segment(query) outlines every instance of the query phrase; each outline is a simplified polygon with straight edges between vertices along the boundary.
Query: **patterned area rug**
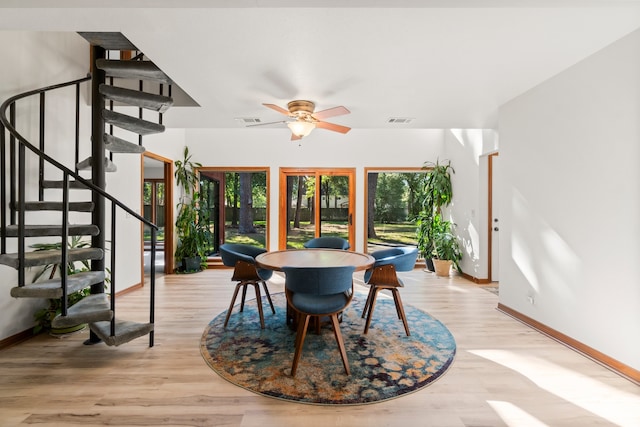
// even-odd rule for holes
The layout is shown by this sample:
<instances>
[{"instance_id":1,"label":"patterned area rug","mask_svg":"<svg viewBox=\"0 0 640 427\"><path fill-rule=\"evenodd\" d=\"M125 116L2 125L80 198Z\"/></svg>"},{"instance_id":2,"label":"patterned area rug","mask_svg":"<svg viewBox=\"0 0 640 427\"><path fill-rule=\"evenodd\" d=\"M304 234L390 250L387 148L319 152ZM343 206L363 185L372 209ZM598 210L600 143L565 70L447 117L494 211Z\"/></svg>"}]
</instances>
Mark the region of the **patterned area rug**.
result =
<instances>
[{"instance_id":1,"label":"patterned area rug","mask_svg":"<svg viewBox=\"0 0 640 427\"><path fill-rule=\"evenodd\" d=\"M265 299L265 329L261 330L255 300L247 301L243 313L235 306L227 328L223 328L226 311L213 319L205 329L201 341L201 352L208 365L223 378L250 391L270 397L311 404L337 404L352 405L372 403L395 398L418 390L430 384L444 374L454 360L456 345L453 336L443 324L425 312L405 304L405 310L412 336L406 336L401 322L397 316L392 299L379 294L368 335L363 335L364 321L361 316L366 295L357 294L343 314L341 327L351 371L351 377L345 374L333 332L329 325L323 325L320 336L311 330L307 335L296 377L292 378L289 374L293 357L295 333L285 323L286 301L284 293L271 295L277 312L273 315Z\"/></svg>"}]
</instances>

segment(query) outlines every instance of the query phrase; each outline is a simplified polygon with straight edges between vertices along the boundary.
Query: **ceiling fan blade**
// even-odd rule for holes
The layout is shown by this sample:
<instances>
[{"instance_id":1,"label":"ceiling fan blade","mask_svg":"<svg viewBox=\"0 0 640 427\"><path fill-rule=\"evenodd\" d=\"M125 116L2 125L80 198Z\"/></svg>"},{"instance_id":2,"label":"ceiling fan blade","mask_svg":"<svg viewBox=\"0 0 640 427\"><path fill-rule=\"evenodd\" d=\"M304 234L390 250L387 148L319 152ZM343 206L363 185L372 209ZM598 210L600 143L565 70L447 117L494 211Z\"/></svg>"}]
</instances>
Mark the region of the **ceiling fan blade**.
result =
<instances>
[{"instance_id":1,"label":"ceiling fan blade","mask_svg":"<svg viewBox=\"0 0 640 427\"><path fill-rule=\"evenodd\" d=\"M322 128L324 129L342 133L345 134L352 128L327 122L319 121L315 123L315 124L317 128Z\"/></svg>"},{"instance_id":2,"label":"ceiling fan blade","mask_svg":"<svg viewBox=\"0 0 640 427\"><path fill-rule=\"evenodd\" d=\"M318 120L321 120L326 118L341 115L348 114L351 112L343 106L339 106L317 112L313 113L312 116Z\"/></svg>"},{"instance_id":3,"label":"ceiling fan blade","mask_svg":"<svg viewBox=\"0 0 640 427\"><path fill-rule=\"evenodd\" d=\"M273 104L263 103L263 105L276 111L284 115L288 116L290 115L289 111L277 105Z\"/></svg>"},{"instance_id":4,"label":"ceiling fan blade","mask_svg":"<svg viewBox=\"0 0 640 427\"><path fill-rule=\"evenodd\" d=\"M300 140L303 138L292 133L291 136L291 141Z\"/></svg>"},{"instance_id":5,"label":"ceiling fan blade","mask_svg":"<svg viewBox=\"0 0 640 427\"><path fill-rule=\"evenodd\" d=\"M282 121L268 122L246 125L246 127L250 127L263 126L267 125L278 124L287 123L287 121L283 121L285 120Z\"/></svg>"}]
</instances>

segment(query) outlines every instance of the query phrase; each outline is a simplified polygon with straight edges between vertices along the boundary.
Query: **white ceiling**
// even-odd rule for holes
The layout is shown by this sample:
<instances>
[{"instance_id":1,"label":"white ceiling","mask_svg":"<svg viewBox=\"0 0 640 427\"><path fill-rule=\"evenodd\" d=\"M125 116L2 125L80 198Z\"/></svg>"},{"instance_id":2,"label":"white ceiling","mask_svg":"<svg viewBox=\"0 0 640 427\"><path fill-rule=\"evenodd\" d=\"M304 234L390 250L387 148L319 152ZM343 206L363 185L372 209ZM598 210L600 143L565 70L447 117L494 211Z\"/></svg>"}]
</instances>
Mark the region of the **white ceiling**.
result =
<instances>
[{"instance_id":1,"label":"white ceiling","mask_svg":"<svg viewBox=\"0 0 640 427\"><path fill-rule=\"evenodd\" d=\"M640 2L611 0L573 1L398 0L358 1L347 1L187 0L109 1L109 8L94 0L57 0L55 9L39 9L51 1L3 0L0 12L0 29L122 32L196 101L201 108L174 108L164 116L167 126L214 128L244 127L235 119L254 116L264 121L277 121L285 117L260 105L264 102L284 106L291 99L313 100L319 110L344 104L352 113L328 120L354 128L482 128L497 127L499 106L640 27ZM415 119L410 125L388 125L389 117L407 117Z\"/></svg>"}]
</instances>

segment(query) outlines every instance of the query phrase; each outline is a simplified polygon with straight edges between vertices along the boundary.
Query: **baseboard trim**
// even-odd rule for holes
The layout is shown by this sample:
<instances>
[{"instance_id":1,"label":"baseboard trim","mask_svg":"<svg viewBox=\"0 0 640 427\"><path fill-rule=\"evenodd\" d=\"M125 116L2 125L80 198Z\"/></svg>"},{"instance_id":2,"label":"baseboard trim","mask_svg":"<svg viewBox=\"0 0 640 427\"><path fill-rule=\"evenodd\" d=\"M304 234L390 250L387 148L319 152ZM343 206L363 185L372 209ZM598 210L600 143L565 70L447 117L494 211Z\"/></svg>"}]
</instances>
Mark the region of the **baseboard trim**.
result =
<instances>
[{"instance_id":1,"label":"baseboard trim","mask_svg":"<svg viewBox=\"0 0 640 427\"><path fill-rule=\"evenodd\" d=\"M116 292L116 297L118 297L129 293L135 290L143 288L143 284L141 283L137 283L125 289Z\"/></svg>"},{"instance_id":2,"label":"baseboard trim","mask_svg":"<svg viewBox=\"0 0 640 427\"><path fill-rule=\"evenodd\" d=\"M484 285L492 283L488 278L484 279L478 278L470 275L466 273L462 272L461 276L477 284Z\"/></svg>"},{"instance_id":3,"label":"baseboard trim","mask_svg":"<svg viewBox=\"0 0 640 427\"><path fill-rule=\"evenodd\" d=\"M626 379L637 385L640 385L640 371L629 366L564 334L537 321L519 312L499 303L497 309L507 315L546 335L564 345L607 368Z\"/></svg>"},{"instance_id":4,"label":"baseboard trim","mask_svg":"<svg viewBox=\"0 0 640 427\"><path fill-rule=\"evenodd\" d=\"M10 347L28 340L34 336L33 331L33 327L8 337L0 341L0 351Z\"/></svg>"}]
</instances>

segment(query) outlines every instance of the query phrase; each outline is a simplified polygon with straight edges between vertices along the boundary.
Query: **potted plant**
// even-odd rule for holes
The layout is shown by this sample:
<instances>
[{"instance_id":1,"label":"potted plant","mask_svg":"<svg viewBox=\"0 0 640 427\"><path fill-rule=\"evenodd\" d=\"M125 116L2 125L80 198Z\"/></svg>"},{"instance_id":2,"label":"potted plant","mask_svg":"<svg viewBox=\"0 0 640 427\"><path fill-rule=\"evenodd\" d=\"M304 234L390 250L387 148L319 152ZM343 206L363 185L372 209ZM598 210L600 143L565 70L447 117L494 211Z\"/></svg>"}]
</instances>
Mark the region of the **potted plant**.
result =
<instances>
[{"instance_id":1,"label":"potted plant","mask_svg":"<svg viewBox=\"0 0 640 427\"><path fill-rule=\"evenodd\" d=\"M211 235L207 222L203 220L206 216L206 212L199 204L199 193L197 192L198 180L197 168L201 167L200 163L192 162L188 147L185 147L183 159L174 161L175 169L174 175L177 183L181 190L180 200L177 206L178 212L177 218L175 222L178 242L175 257L176 261L181 264L180 272L195 272L206 268L207 251L210 245Z\"/></svg>"},{"instance_id":2,"label":"potted plant","mask_svg":"<svg viewBox=\"0 0 640 427\"><path fill-rule=\"evenodd\" d=\"M434 252L433 250L433 261L436 275L446 277L450 276L451 266L455 266L456 270L460 271L459 262L462 258L462 254L457 237L452 232L452 224L447 221L440 221L435 226L433 237Z\"/></svg>"},{"instance_id":3,"label":"potted plant","mask_svg":"<svg viewBox=\"0 0 640 427\"><path fill-rule=\"evenodd\" d=\"M424 257L428 270L434 271L434 266L431 260L434 256L435 248L434 244L435 234L440 230L439 228L442 224L442 207L446 207L451 203L453 195L451 179L451 175L455 172L449 160L445 163L440 163L438 159L436 162L425 162L423 168L428 170L424 184L424 197L422 201L422 208L417 219L417 236L418 246L421 256Z\"/></svg>"},{"instance_id":4,"label":"potted plant","mask_svg":"<svg viewBox=\"0 0 640 427\"><path fill-rule=\"evenodd\" d=\"M34 320L37 322L33 329L33 333L36 334L44 330L55 336L61 336L84 329L88 325L80 324L65 328L53 328L51 325L52 320L62 312L62 301L59 299L48 299L48 306L38 309L34 314ZM40 270L36 272L32 281L34 283L44 276L50 280L63 268L61 263L44 265ZM85 288L67 295L68 307L72 306L90 294L90 288ZM74 262L69 262L66 267L68 276L90 270L89 261L83 260L79 269ZM79 236L72 236L68 244L69 249L87 247L91 246L90 242L85 241ZM30 246L37 251L42 251L56 249L61 249L61 242L54 243L37 243ZM105 279L105 287L109 280ZM49 272L48 276L44 275Z\"/></svg>"},{"instance_id":5,"label":"potted plant","mask_svg":"<svg viewBox=\"0 0 640 427\"><path fill-rule=\"evenodd\" d=\"M417 236L417 246L421 257L425 259L427 270L432 271L434 270L432 259L433 251L433 209L429 209L424 207L419 213L417 217L417 228L416 232Z\"/></svg>"}]
</instances>

